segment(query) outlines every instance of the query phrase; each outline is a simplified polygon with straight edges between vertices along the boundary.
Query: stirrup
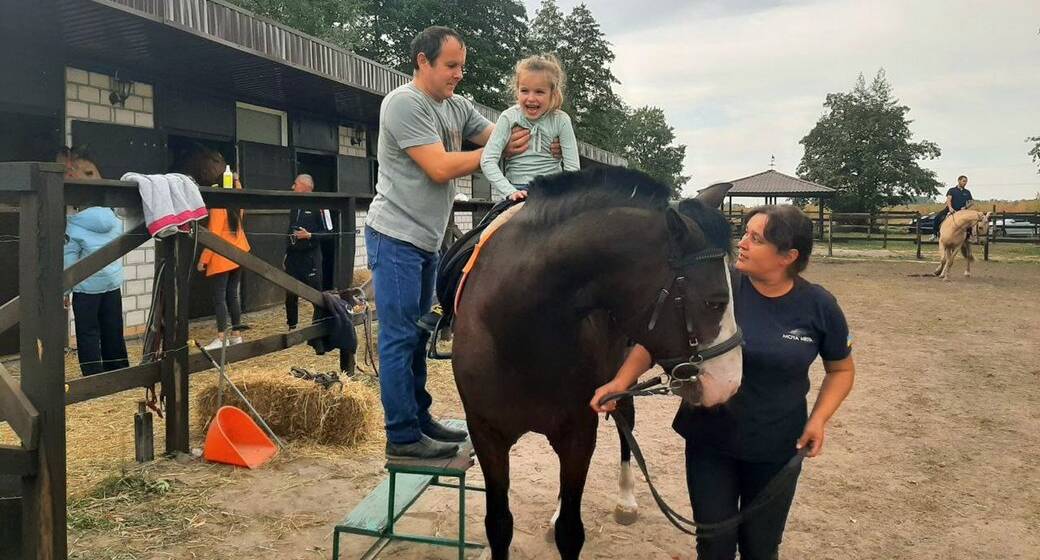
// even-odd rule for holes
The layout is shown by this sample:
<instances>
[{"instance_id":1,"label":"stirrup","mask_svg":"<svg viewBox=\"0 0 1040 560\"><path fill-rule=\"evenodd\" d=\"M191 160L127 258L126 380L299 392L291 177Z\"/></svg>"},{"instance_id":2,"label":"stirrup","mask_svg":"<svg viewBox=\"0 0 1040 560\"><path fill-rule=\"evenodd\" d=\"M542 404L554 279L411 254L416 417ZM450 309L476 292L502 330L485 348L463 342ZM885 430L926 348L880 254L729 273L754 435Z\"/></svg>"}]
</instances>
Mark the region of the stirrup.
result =
<instances>
[{"instance_id":1,"label":"stirrup","mask_svg":"<svg viewBox=\"0 0 1040 560\"><path fill-rule=\"evenodd\" d=\"M452 352L443 353L438 349L437 344L440 332L445 329L450 328L451 319L446 315L441 315L429 339L428 344L427 358L437 360L448 360L452 358Z\"/></svg>"}]
</instances>

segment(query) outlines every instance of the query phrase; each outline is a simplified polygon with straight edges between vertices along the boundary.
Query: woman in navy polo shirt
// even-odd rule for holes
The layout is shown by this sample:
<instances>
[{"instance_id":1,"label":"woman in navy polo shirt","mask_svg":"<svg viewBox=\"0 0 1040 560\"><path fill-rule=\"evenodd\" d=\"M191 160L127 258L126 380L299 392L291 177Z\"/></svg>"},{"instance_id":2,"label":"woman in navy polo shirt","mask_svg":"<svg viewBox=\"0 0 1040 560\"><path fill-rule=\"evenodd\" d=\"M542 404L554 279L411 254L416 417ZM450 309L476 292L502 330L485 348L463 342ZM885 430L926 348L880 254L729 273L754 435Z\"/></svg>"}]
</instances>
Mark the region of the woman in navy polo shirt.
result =
<instances>
[{"instance_id":1,"label":"woman in navy polo shirt","mask_svg":"<svg viewBox=\"0 0 1040 560\"><path fill-rule=\"evenodd\" d=\"M736 321L744 332L743 378L740 390L727 404L710 409L681 406L672 427L686 439L687 481L696 522L717 523L738 514L783 467L800 448L807 447L807 457L815 457L822 451L827 423L851 390L855 374L849 330L841 308L831 293L799 276L808 263L812 248L812 222L801 210L793 206L763 206L750 211L735 267L741 274L733 280ZM777 559L785 523L795 492L798 477L791 477L789 485L765 508L757 511L736 531L697 540L698 560L732 560L739 546L741 560ZM597 404L604 395L629 388L653 362L647 350L636 345L613 381L597 390L590 404L599 413L614 407ZM807 396L810 387L809 368L818 355L822 358L826 374L811 414L807 414Z\"/></svg>"}]
</instances>

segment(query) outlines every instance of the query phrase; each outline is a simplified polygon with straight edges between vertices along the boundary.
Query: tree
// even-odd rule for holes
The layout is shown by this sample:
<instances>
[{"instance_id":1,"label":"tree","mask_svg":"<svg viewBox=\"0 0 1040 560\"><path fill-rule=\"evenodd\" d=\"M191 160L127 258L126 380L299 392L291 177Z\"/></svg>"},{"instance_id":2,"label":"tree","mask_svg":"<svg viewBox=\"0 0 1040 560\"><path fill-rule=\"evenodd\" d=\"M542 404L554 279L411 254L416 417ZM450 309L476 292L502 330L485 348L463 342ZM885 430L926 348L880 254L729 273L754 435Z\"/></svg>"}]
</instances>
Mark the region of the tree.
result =
<instances>
[{"instance_id":1,"label":"tree","mask_svg":"<svg viewBox=\"0 0 1040 560\"><path fill-rule=\"evenodd\" d=\"M1031 157L1033 161L1038 167L1038 173L1040 173L1040 136L1033 137L1028 137L1025 142L1030 142L1034 143L1034 144L1027 154Z\"/></svg>"},{"instance_id":2,"label":"tree","mask_svg":"<svg viewBox=\"0 0 1040 560\"><path fill-rule=\"evenodd\" d=\"M805 152L797 171L802 178L834 188L839 192L827 204L832 210L848 212L874 212L888 206L901 204L918 195L932 196L938 193L941 183L936 180L934 172L920 167L919 160L938 158L942 151L935 143L925 140L913 142L908 117L909 107L900 104L893 96L884 72L880 70L868 87L861 73L852 92L828 94L824 105L828 110L801 141Z\"/></svg>"},{"instance_id":3,"label":"tree","mask_svg":"<svg viewBox=\"0 0 1040 560\"><path fill-rule=\"evenodd\" d=\"M563 110L569 114L574 124L576 134L580 139L611 151L620 152L624 146L619 140L629 109L612 88L619 81L609 68L615 57L612 48L590 10L583 4L579 4L565 17L554 0L544 0L532 21L528 44L530 53L553 53L559 58L566 74L565 100Z\"/></svg>"},{"instance_id":4,"label":"tree","mask_svg":"<svg viewBox=\"0 0 1040 560\"><path fill-rule=\"evenodd\" d=\"M344 47L349 47L355 39L350 25L359 17L359 2L352 0L229 0L234 4L293 28Z\"/></svg>"},{"instance_id":5,"label":"tree","mask_svg":"<svg viewBox=\"0 0 1040 560\"><path fill-rule=\"evenodd\" d=\"M637 109L627 116L622 135L625 146L621 153L628 159L631 165L647 173L660 182L670 186L676 199L680 196L683 185L691 178L682 174L686 150L686 145L674 145L675 136L673 128L667 124L664 113L660 108L647 106Z\"/></svg>"},{"instance_id":6,"label":"tree","mask_svg":"<svg viewBox=\"0 0 1040 560\"><path fill-rule=\"evenodd\" d=\"M352 47L355 52L411 75L410 43L413 37L428 26L448 24L462 35L467 47L467 61L464 78L456 91L469 95L476 101L494 108L502 108L514 102L508 83L515 64L524 51L528 30L526 10L519 0L358 0L360 15L351 25L355 40Z\"/></svg>"}]
</instances>

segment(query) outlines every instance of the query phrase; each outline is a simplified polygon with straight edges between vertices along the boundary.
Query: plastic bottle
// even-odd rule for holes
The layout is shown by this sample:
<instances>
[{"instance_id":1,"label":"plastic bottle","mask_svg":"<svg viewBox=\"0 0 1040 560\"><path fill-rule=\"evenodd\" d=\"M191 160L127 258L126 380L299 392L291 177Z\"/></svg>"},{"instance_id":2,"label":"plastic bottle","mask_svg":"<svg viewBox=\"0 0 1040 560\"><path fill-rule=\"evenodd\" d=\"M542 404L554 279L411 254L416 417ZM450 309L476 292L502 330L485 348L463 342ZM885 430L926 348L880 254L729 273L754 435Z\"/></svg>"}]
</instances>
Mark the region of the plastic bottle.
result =
<instances>
[{"instance_id":1,"label":"plastic bottle","mask_svg":"<svg viewBox=\"0 0 1040 560\"><path fill-rule=\"evenodd\" d=\"M234 178L233 173L230 168L230 165L226 165L225 171L224 171L222 179L222 187L228 189L233 188Z\"/></svg>"}]
</instances>

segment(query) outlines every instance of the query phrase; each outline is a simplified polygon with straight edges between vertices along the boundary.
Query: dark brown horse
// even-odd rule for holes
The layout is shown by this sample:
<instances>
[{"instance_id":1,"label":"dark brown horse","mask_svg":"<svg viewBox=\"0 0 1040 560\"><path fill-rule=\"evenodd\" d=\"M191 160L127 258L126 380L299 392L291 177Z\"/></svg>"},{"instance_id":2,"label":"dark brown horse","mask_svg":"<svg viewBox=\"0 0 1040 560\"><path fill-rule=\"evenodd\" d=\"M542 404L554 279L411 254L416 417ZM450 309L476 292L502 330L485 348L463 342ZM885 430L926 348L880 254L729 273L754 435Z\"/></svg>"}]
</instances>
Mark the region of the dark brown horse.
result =
<instances>
[{"instance_id":1,"label":"dark brown horse","mask_svg":"<svg viewBox=\"0 0 1040 560\"><path fill-rule=\"evenodd\" d=\"M485 477L487 492L486 530L493 559L507 559L514 526L508 500L510 447L527 431L545 434L560 460L560 508L555 523L555 541L563 559L577 558L585 540L579 507L595 443L598 418L587 404L595 389L615 375L629 340L645 345L661 366L690 380L677 391L688 405L715 405L726 401L739 387L741 368L740 348L703 363L696 378L678 373L691 370L699 349L737 336L726 260L731 246L728 223L716 209L729 185L709 189L697 199L685 200L676 209L668 206L669 189L641 173L619 168L599 169L541 178L531 185L527 205L488 242L470 276L455 320L454 371L475 449Z\"/></svg>"}]
</instances>

